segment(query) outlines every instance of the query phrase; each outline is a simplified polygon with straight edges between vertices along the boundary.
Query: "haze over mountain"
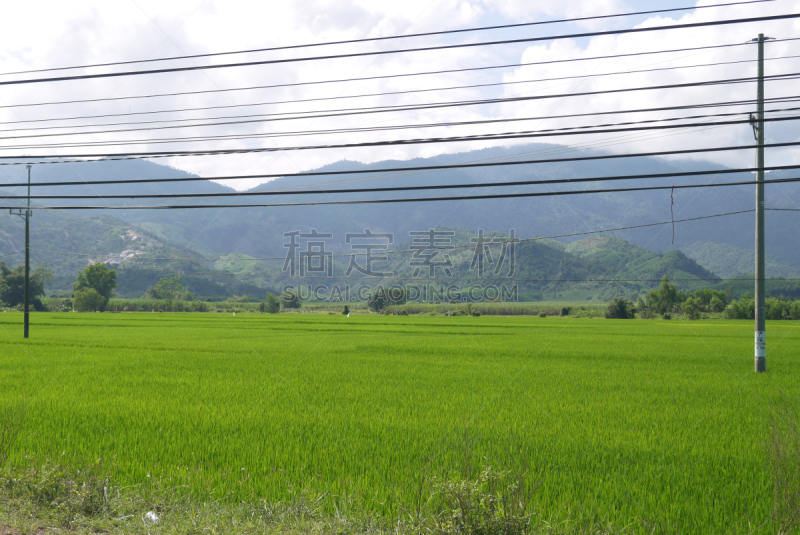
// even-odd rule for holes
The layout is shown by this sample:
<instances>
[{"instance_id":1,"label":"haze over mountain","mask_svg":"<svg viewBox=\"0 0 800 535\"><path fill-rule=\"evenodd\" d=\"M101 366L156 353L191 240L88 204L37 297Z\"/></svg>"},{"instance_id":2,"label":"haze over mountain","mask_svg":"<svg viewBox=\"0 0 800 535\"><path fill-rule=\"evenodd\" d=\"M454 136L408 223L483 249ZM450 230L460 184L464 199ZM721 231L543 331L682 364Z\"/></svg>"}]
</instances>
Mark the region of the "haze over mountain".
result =
<instances>
[{"instance_id":1,"label":"haze over mountain","mask_svg":"<svg viewBox=\"0 0 800 535\"><path fill-rule=\"evenodd\" d=\"M113 253L132 251L128 256L160 251L164 257L198 258L195 269L201 272L202 258L229 255L283 258L287 251L285 233L293 231L331 233L325 249L337 253L353 252L344 234L370 231L394 234L393 247L410 241L409 232L442 227L515 233L517 237L553 236L669 221L673 208L675 220L753 209L753 186L674 190L672 207L670 190L530 198L326 206L226 208L174 210L37 211L32 221L32 249L85 254L78 256L33 251L34 263L47 262L56 268L55 287L65 288L68 280L88 259L101 260ZM247 191L305 189L495 182L578 177L594 177L722 169L714 164L642 157L583 162L565 162L394 174L350 174L321 177L291 175ZM675 224L674 242L670 224L613 232L615 236L650 251L682 250L718 277L752 272L752 267L753 213L741 214ZM168 200L168 204L216 203L229 204L293 203L313 200L364 199L573 190L641 185L674 185L752 180L752 174L715 175L593 183L458 189L433 192L332 194L317 196L288 193L284 195L217 198L199 200ZM190 177L188 173L151 162L136 160L40 165L34 168L33 182L144 178ZM343 160L322 169L334 171L508 160L574 157L562 146L534 144L522 147L496 148L408 161L389 161L368 165ZM800 275L800 237L797 233L797 212L767 212L768 275L791 277ZM222 184L206 181L196 182L35 187L33 194L147 194L189 192L219 194L236 192ZM0 255L20 250L24 239L22 222L9 216L0 218ZM767 207L800 207L800 187L793 184L767 185ZM0 169L0 184L25 181L23 166L6 166ZM71 200L75 204L164 204L162 200ZM188 270L185 262L161 263L150 268ZM19 205L22 201L4 198L0 207ZM265 269L270 272L280 268L281 261L271 261ZM792 177L791 172L773 172L768 178ZM565 243L587 237L579 235L557 239ZM3 196L24 194L24 190L3 190ZM43 201L39 204L64 204L68 201ZM7 257L7 264L21 261L18 257ZM602 153L583 151L580 156Z\"/></svg>"}]
</instances>

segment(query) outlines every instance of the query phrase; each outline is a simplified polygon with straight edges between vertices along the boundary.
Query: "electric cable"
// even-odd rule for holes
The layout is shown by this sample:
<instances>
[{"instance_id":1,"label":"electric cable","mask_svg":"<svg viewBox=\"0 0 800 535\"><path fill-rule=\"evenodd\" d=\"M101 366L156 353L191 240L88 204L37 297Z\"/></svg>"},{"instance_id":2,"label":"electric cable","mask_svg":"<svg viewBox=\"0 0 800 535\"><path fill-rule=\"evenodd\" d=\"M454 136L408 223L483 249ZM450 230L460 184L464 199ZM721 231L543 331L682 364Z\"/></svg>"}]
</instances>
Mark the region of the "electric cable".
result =
<instances>
[{"instance_id":1,"label":"electric cable","mask_svg":"<svg viewBox=\"0 0 800 535\"><path fill-rule=\"evenodd\" d=\"M0 122L0 125L22 124L29 125L37 123L95 119L113 117L123 117L187 112L188 111L206 111L210 110L264 106L360 98L373 97L393 96L407 94L479 88L575 79L580 79L675 70L756 62L758 60L744 60L638 70L621 71L615 72L539 79L432 88L351 95L344 95L333 97L323 97L291 100L222 105L121 113L100 114L85 116L76 116L8 121ZM114 125L106 123L105 125L82 124L76 125L64 125L45 127L28 127L16 130L5 129L0 132L12 131L79 128L87 128L97 126ZM250 115L210 117L183 119L185 120L211 120L251 116ZM799 55L770 58L764 61L799 58ZM158 122L170 122L173 120L166 119ZM141 123L118 123L116 124L142 124Z\"/></svg>"},{"instance_id":2,"label":"electric cable","mask_svg":"<svg viewBox=\"0 0 800 535\"><path fill-rule=\"evenodd\" d=\"M748 0L748 1L676 8L672 8L594 16L490 26L400 35L324 42L223 52L188 55L125 61L89 64L64 67L47 68L1 73L1 76L89 68L180 60L275 51L346 44L350 44L398 39L404 39L431 36L515 28L572 22L655 14L678 11L695 10L722 7L728 7L769 2L776 0Z\"/></svg>"},{"instance_id":3,"label":"electric cable","mask_svg":"<svg viewBox=\"0 0 800 535\"><path fill-rule=\"evenodd\" d=\"M500 245L514 243L514 244L580 236L645 228L670 224L702 220L754 212L754 209L743 210L681 219L661 222L650 223L603 229L529 238L515 238L511 240L486 242L485 245ZM243 258L217 257L205 258L183 257L145 257L137 256L124 260L183 261L258 261L285 260L286 256L274 257L253 257ZM121 258L112 254L104 255L97 253L93 254L37 249L32 248L31 251L84 257ZM466 245L457 245L446 247L426 247L425 250L449 250L475 247L475 243ZM369 253L364 252L360 253L349 253L343 254L331 253L332 258L351 258L359 256L365 256ZM405 249L403 250L393 250L381 251L380 255L412 253L418 249Z\"/></svg>"},{"instance_id":4,"label":"electric cable","mask_svg":"<svg viewBox=\"0 0 800 535\"><path fill-rule=\"evenodd\" d=\"M246 118L241 120L209 123L177 124L136 128L48 134L33 134L26 136L15 136L14 139L37 137L88 135L103 133L146 131L235 125L292 120L299 120L411 111L482 105L502 104L559 98L568 98L642 91L748 83L756 82L759 77L744 77L675 84L670 84L558 94L506 97L483 99L365 107L343 108L328 110L318 110L261 114L252 114L221 117L217 119L227 119ZM165 122L178 123L202 120L197 118L178 119L97 124L84 126L91 127L156 124ZM784 80L793 80L800 77L800 72L794 72L765 76L765 80L779 81ZM4 132L17 132L35 130L27 128L1 130ZM778 100L796 97L772 97Z\"/></svg>"},{"instance_id":5,"label":"electric cable","mask_svg":"<svg viewBox=\"0 0 800 535\"><path fill-rule=\"evenodd\" d=\"M378 50L363 52L254 61L208 65L196 65L192 66L92 74L0 81L0 86L11 85L21 85L117 77L125 77L212 69L268 65L372 56L376 56L414 52L422 52L474 47L537 42L564 39L573 39L598 36L604 36L705 27L800 18L800 14L784 14L778 15L709 21L693 23L667 25L655 27L633 28L603 31L577 33L492 41L389 50Z\"/></svg>"},{"instance_id":6,"label":"electric cable","mask_svg":"<svg viewBox=\"0 0 800 535\"><path fill-rule=\"evenodd\" d=\"M228 149L201 151L171 151L126 153L126 156L167 156L208 155L239 151L243 150L265 152L278 152L312 150L414 145L477 141L517 139L531 139L547 137L561 137L565 136L628 132L648 131L692 127L750 124L750 119L672 125L642 126L626 128L610 128L598 130L587 130L556 132L528 131L506 132L494 134L478 134L474 135L430 138L398 139L383 141L295 146L280 146L256 149ZM118 154L98 153L91 154L78 154L56 155L53 157L68 158L110 158ZM763 122L777 122L797 120L800 116L764 118ZM32 156L8 155L0 155L0 159L16 159L29 158Z\"/></svg>"},{"instance_id":7,"label":"electric cable","mask_svg":"<svg viewBox=\"0 0 800 535\"><path fill-rule=\"evenodd\" d=\"M752 44L739 42L728 44L663 50L622 54L564 59L488 66L399 74L382 75L367 77L334 79L314 81L227 88L222 88L207 90L164 93L101 98L29 103L10 104L0 105L0 109L22 107L29 107L98 102L111 102L120 100L143 99L231 92L325 84L367 81L442 74L447 74L518 67L611 59L649 55L745 46ZM800 38L771 39L770 43L784 42L800 40Z\"/></svg>"},{"instance_id":8,"label":"electric cable","mask_svg":"<svg viewBox=\"0 0 800 535\"><path fill-rule=\"evenodd\" d=\"M95 194L57 195L53 194L37 195L10 195L2 198L6 200L20 200L29 198L33 200L48 199L135 199L214 198L289 195L315 195L396 192L497 187L509 187L598 182L666 178L745 173L752 173L762 169L766 171L791 170L800 169L800 164L759 168L755 167L747 168L641 174L633 175L620 175L597 177L587 177L503 182L465 183L413 186L399 186L372 188L355 188L285 191L259 191L208 193L108 194Z\"/></svg>"},{"instance_id":9,"label":"electric cable","mask_svg":"<svg viewBox=\"0 0 800 535\"><path fill-rule=\"evenodd\" d=\"M68 148L124 146L145 144L149 145L194 142L205 142L229 140L265 139L322 135L355 134L448 127L468 126L550 119L550 117L524 117L522 118L507 118L470 121L459 121L439 123L373 127L358 127L350 128L245 134L231 134L196 136L173 138L159 138L112 140L84 142L60 142L48 144L22 145L0 145L0 150L18 149ZM752 112L733 112L710 114L642 120L537 130L537 132L545 133L610 127L692 120L696 119L730 117L748 115ZM788 108L765 110L765 113L782 113L800 110L800 106ZM681 125L673 125L669 128L693 127L696 123L689 123ZM0 136L0 140L11 139L20 139L17 137L4 137ZM729 124L724 122L716 122L713 124Z\"/></svg>"},{"instance_id":10,"label":"electric cable","mask_svg":"<svg viewBox=\"0 0 800 535\"><path fill-rule=\"evenodd\" d=\"M458 168L467 168L514 165L553 163L653 156L666 156L755 149L760 145L731 146L696 149L686 149L667 151L657 151L642 153L618 154L549 159L467 164L456 164L376 169L365 169L342 171L316 171L295 173L271 174L237 175L214 177L187 177L156 179L133 179L98 181L66 182L32 183L31 186L40 185L56 186L65 185L144 183L219 180L250 178L274 178L300 176L319 176L352 174L440 170ZM43 160L35 162L0 162L0 165L54 164L63 163L89 163L83 160ZM764 148L781 148L799 146L800 142L765 143ZM260 152L264 149L231 149L215 153L241 153ZM101 160L93 160L102 162L134 159L139 159L143 157L124 156L126 157L112 157ZM27 186L27 182L23 183L0 184L8 187ZM209 154L205 152L197 155Z\"/></svg>"},{"instance_id":11,"label":"electric cable","mask_svg":"<svg viewBox=\"0 0 800 535\"><path fill-rule=\"evenodd\" d=\"M767 184L789 183L800 182L800 177L780 179L772 179L761 181L745 181L722 183L690 184L667 186L645 186L626 188L614 188L583 190L568 190L541 192L514 193L437 197L407 198L373 199L329 201L315 201L265 204L203 204L128 206L124 205L82 205L38 206L24 207L14 206L4 207L13 210L21 209L38 210L107 210L190 209L225 208L270 208L310 206L385 204L422 202L460 201L517 198L562 196L593 194L650 191L673 189L688 189L755 185L760 183Z\"/></svg>"}]
</instances>

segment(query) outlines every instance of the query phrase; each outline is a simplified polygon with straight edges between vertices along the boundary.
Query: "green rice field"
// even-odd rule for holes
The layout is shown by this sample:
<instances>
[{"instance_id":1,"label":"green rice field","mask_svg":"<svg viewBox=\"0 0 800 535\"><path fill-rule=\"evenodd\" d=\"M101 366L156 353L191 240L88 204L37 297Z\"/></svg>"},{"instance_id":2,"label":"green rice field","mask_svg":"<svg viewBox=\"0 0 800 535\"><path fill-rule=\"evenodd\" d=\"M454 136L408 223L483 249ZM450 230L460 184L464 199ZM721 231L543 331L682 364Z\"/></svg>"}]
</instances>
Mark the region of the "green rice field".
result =
<instances>
[{"instance_id":1,"label":"green rice field","mask_svg":"<svg viewBox=\"0 0 800 535\"><path fill-rule=\"evenodd\" d=\"M328 508L344 504L392 518L425 502L437 478L471 478L487 465L525 475L532 506L540 518L554 521L588 515L620 528L642 522L670 533L760 532L772 514L772 474L767 454L771 425L800 394L800 324L789 321L768 323L768 374L753 373L753 324L745 321L617 320L519 316L441 317L365 315L155 314L32 313L31 339L22 340L21 313L0 313L0 407L27 407L8 461L22 466L29 459L49 459L77 467L102 459L118 486L158 479L199 497L275 502L301 491L324 497Z\"/></svg>"}]
</instances>

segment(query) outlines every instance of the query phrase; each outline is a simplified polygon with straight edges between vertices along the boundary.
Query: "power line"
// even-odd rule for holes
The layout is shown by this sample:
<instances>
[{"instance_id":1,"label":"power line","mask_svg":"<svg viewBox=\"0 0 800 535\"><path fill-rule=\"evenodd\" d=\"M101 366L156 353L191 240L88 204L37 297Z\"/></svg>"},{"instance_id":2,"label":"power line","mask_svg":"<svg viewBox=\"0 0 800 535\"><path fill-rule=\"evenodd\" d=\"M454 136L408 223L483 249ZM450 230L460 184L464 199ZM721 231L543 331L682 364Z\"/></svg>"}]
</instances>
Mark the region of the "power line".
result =
<instances>
[{"instance_id":1,"label":"power line","mask_svg":"<svg viewBox=\"0 0 800 535\"><path fill-rule=\"evenodd\" d=\"M606 279L602 278L584 279L519 278L515 277L501 278L481 278L473 277L469 278L451 277L434 278L430 277L404 277L396 276L380 278L365 276L340 276L342 277L273 275L253 273L236 273L220 271L193 271L118 267L119 272L133 271L137 272L164 273L168 272L189 275L224 275L234 277L254 277L266 279L296 279L302 281L308 279L339 280L344 279L369 280L377 282L385 281L387 282L403 280L414 281L424 281L441 283L456 282L492 282L501 281L511 283L538 282L556 283L615 282L625 283L648 282L661 282L663 278L647 279ZM736 277L732 278L714 277L696 277L694 278L670 278L670 282L704 282L749 281L755 279ZM800 281L800 278L781 278L768 280L772 281ZM467 288L460 288L462 292L468 290ZM341 301L345 303L352 301Z\"/></svg>"},{"instance_id":2,"label":"power line","mask_svg":"<svg viewBox=\"0 0 800 535\"><path fill-rule=\"evenodd\" d=\"M282 174L237 175L214 177L189 177L154 179L136 179L95 181L31 183L32 186L45 186L104 184L121 184L219 180L251 178L268 178L339 175L373 173L431 171L458 168L465 168L566 162L600 160L622 158L678 155L756 149L759 145L734 146L639 153L602 155L566 158L466 164L456 164L378 169L366 169L342 171L318 171ZM0 162L0 165L54 164L65 163L89 163L83 160L42 160L35 162ZM219 154L235 154L257 152L262 152L266 149L231 149L211 152L207 151L195 153L196 155ZM131 156L111 157L101 160L93 160L102 162L153 157L166 157L166 154L155 156ZM800 142L766 143L764 148L778 148L799 146ZM11 183L4 186L21 186L16 183Z\"/></svg>"},{"instance_id":3,"label":"power line","mask_svg":"<svg viewBox=\"0 0 800 535\"><path fill-rule=\"evenodd\" d=\"M671 189L688 189L712 187L724 187L750 185L755 185L756 181L742 181L740 182L715 183L662 186L649 186L626 188L615 188L584 190L566 190L551 192L538 192L439 197L409 198L374 199L331 201L317 201L263 204L226 204L148 205L106 205L92 206L80 205L70 206L66 205L58 206L31 206L30 210L130 210L153 209L189 209L222 208L252 208L343 205L374 204L386 204L416 202L482 200L508 198L542 197L625 192L648 191ZM765 180L758 183L771 184L800 182L800 178L779 179ZM12 211L20 207L9 206Z\"/></svg>"},{"instance_id":4,"label":"power line","mask_svg":"<svg viewBox=\"0 0 800 535\"><path fill-rule=\"evenodd\" d=\"M655 72L746 63L756 62L758 60L740 60L734 61L709 63L693 65L622 71L616 72L515 81L432 88L338 96L251 103L183 108L137 112L101 114L93 115L7 121L0 123L1 125L22 124L30 125L36 123L94 119L112 117L122 117L163 114L168 113L180 113L190 111L204 111L220 109L240 108L277 105L372 97L393 96L407 94L479 88L554 81ZM135 123L107 123L103 125L84 124L43 127L27 127L23 129L5 129L0 132L76 128L89 128L99 126L108 126L118 124L142 124L140 121ZM248 117L252 115L239 115L208 118L191 118L182 120L211 120L242 117ZM800 55L769 58L770 60L797 59ZM170 122L174 121L166 119L152 122Z\"/></svg>"},{"instance_id":5,"label":"power line","mask_svg":"<svg viewBox=\"0 0 800 535\"><path fill-rule=\"evenodd\" d=\"M784 14L780 15L710 21L694 23L668 25L656 27L634 28L604 31L579 33L527 38L432 46L426 47L373 51L365 52L255 61L210 65L181 67L68 76L2 81L0 85L18 85L104 78L127 76L134 76L226 68L314 61L417 52L432 51L473 47L536 42L564 39L569 39L670 30L759 22L800 18L800 14Z\"/></svg>"},{"instance_id":6,"label":"power line","mask_svg":"<svg viewBox=\"0 0 800 535\"><path fill-rule=\"evenodd\" d=\"M415 186L400 186L369 188L350 188L288 191L258 191L211 193L124 194L51 195L31 195L29 199L135 199L152 198L157 199L180 198L214 198L310 194L308 195L396 192L497 187L508 187L597 182L662 178L669 178L754 172L762 168L751 168L729 169L629 175L620 175L591 178L587 177L503 182L467 183ZM766 171L789 170L800 169L800 165L783 165L763 168ZM28 196L10 195L2 198L6 200L28 199Z\"/></svg>"},{"instance_id":7,"label":"power line","mask_svg":"<svg viewBox=\"0 0 800 535\"><path fill-rule=\"evenodd\" d=\"M380 37L345 40L306 44L221 52L147 59L115 62L88 64L66 67L48 68L2 73L0 76L89 68L181 60L275 51L326 46L411 38L483 31L527 27L563 23L663 13L670 12L735 6L771 2L776 0L750 0L742 2L728 3L644 11L595 16L501 25L477 27L462 29Z\"/></svg>"},{"instance_id":8,"label":"power line","mask_svg":"<svg viewBox=\"0 0 800 535\"><path fill-rule=\"evenodd\" d=\"M227 92L244 91L313 85L377 80L441 74L447 74L518 67L611 59L649 55L745 46L752 43L745 42L727 44L632 53L532 62L454 69L401 74L382 75L369 77L348 78L254 86L194 91L151 94L89 99L0 105L0 109L8 108L44 106L81 103L108 102L120 100L143 99ZM784 42L800 40L800 38L790 38L786 39L777 39L770 42Z\"/></svg>"},{"instance_id":9,"label":"power line","mask_svg":"<svg viewBox=\"0 0 800 535\"><path fill-rule=\"evenodd\" d=\"M754 208L738 211L659 222L588 231L529 238L516 238L512 240L485 242L485 245L500 245L512 243L520 243L541 241L595 234L637 229L716 218L755 212ZM285 260L286 256L276 257L264 257L234 258L225 257L207 258L181 257L139 257L130 257L124 260L184 261L260 261ZM114 258L114 255L91 254L37 249L30 249L33 251L47 253L86 257ZM474 243L467 245L457 245L446 247L428 247L424 250L450 250L476 247ZM417 252L416 248L415 249L395 250L381 251L380 255L410 253ZM357 253L339 254L331 253L331 257L338 258L351 258L359 256L364 256L368 253Z\"/></svg>"},{"instance_id":10,"label":"power line","mask_svg":"<svg viewBox=\"0 0 800 535\"><path fill-rule=\"evenodd\" d=\"M363 127L332 129L246 134L232 134L182 137L176 138L159 138L112 140L89 142L62 142L47 144L21 145L0 145L0 150L17 149L96 147L125 146L143 144L153 145L158 144L194 142L203 142L227 140L265 139L288 137L301 137L319 135L374 133L401 130L411 130L447 127L505 123L550 119L555 117L524 117L522 118L507 118L470 121L456 121L427 124L418 124L372 127ZM730 117L749 115L749 112L732 112L726 113L708 114L621 122L537 130L541 133L554 132L563 132L596 128L681 121L709 118ZM800 110L800 106L787 108L767 110L766 113L781 113ZM673 125L668 128L694 127L697 122L680 125ZM27 138L40 136L20 136L18 137L0 137L0 140ZM69 134L46 134L41 137L60 136ZM723 125L728 123L720 121L713 123Z\"/></svg>"},{"instance_id":11,"label":"power line","mask_svg":"<svg viewBox=\"0 0 800 535\"><path fill-rule=\"evenodd\" d=\"M156 138L94 141L90 142L61 142L46 144L20 145L0 145L0 150L17 149L64 148L121 146L144 144L156 144L229 140L262 139L319 135L368 133L410 129L414 130L432 128L518 122L544 119L548 118L525 117L521 118L507 118L470 121L457 121L438 123L372 127L364 127L247 134L229 134L181 137L177 138ZM534 131L541 133L552 133L582 130L679 121L747 115L749 112L733 112L653 119L546 129ZM782 113L800 110L800 106L787 108L767 110L768 113ZM693 127L698 124L705 125L705 123L688 123L681 125L674 125L669 128ZM21 136L19 137L0 137L0 140L26 138L38 136ZM712 124L725 125L724 121L717 121ZM50 134L46 136L63 135L67 134Z\"/></svg>"},{"instance_id":12,"label":"power line","mask_svg":"<svg viewBox=\"0 0 800 535\"><path fill-rule=\"evenodd\" d=\"M499 98L382 106L347 108L328 110L239 115L220 118L248 118L243 120L208 123L178 124L125 129L101 130L97 131L47 134L34 134L26 136L16 136L12 139L40 137L87 135L103 133L162 130L233 125L304 119L338 117L379 113L388 113L467 106L499 104L561 98L630 92L747 83L756 81L758 77L744 77L675 84L667 84L595 91L529 96L505 97ZM201 120L196 118L114 123L95 125L87 125L86 127L133 125L161 123L167 122L178 123ZM779 81L796 79L800 75L800 71L767 76L763 78ZM29 128L2 130L6 132L30 131Z\"/></svg>"},{"instance_id":13,"label":"power line","mask_svg":"<svg viewBox=\"0 0 800 535\"><path fill-rule=\"evenodd\" d=\"M383 141L314 145L290 146L263 148L257 150L261 152L274 152L331 149L397 146L475 141L518 139L524 139L581 135L673 129L679 128L744 124L750 124L750 119L672 125L644 126L625 128L611 128L595 130L587 130L556 132L528 131L508 132L492 134L430 138L400 139ZM127 153L126 156L137 156L146 157L170 155L175 156L204 155L227 153L228 149L203 151L170 151ZM61 158L110 158L118 154L96 153L94 154L78 154L56 155ZM800 116L764 118L764 122L773 122L797 120ZM20 159L33 157L25 155L13 155L9 156L0 156L0 159ZM232 149L231 152L237 151L243 149Z\"/></svg>"}]
</instances>

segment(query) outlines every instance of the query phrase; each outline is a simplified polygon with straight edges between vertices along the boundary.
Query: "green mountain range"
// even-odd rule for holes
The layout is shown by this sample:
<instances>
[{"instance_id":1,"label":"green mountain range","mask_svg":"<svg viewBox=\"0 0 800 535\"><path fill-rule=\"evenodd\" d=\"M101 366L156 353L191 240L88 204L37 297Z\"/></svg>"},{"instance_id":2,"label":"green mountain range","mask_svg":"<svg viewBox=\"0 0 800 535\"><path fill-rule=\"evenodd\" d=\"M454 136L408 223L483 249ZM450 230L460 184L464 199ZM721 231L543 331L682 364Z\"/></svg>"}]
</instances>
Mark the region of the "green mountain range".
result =
<instances>
[{"instance_id":1,"label":"green mountain range","mask_svg":"<svg viewBox=\"0 0 800 535\"><path fill-rule=\"evenodd\" d=\"M741 275L752 272L752 212L674 224L655 225L591 236L583 233L740 211L753 208L752 187L682 189L657 191L509 199L336 206L163 210L37 211L32 221L32 257L34 264L48 263L56 270L50 291L68 290L76 274L89 261L107 261L120 268L120 295L138 296L158 277L179 270L201 296L252 295L280 289L290 281L282 271L290 232L332 234L324 240L326 251L339 256L354 252L345 234L370 232L393 234L390 250L410 245L411 233L443 228L455 232L451 242L465 246L452 254L451 278L474 279L473 254L466 245L484 228L486 236L506 236L511 232L521 239L562 235L556 240L523 241L516 246L515 273L522 297L606 298L616 293L636 293L664 275L695 285L697 280ZM708 163L645 158L534 164L474 169L455 169L426 173L284 177L249 190L253 193L266 190L318 188L323 184L351 187L493 182L720 169ZM133 160L41 165L34 168L33 182L51 182L193 177L182 171L150 162ZM371 164L343 161L322 168L329 171L449 164L467 161L528 160L546 157L564 147L538 144L469 152L401 162L390 161ZM800 274L800 235L796 231L798 215L792 212L767 212L768 275L793 278ZM203 180L188 182L35 187L34 194L149 194L185 192L215 194L234 192L221 184ZM23 222L9 215L0 218L0 255L22 250ZM570 190L632 185L631 181L618 182L481 188L480 193ZM20 188L3 188L3 184L24 181L24 166L4 166L0 171L1 207L20 206ZM767 187L768 207L800 207L800 189L794 183ZM646 185L673 185L751 179L747 174L712 175L688 178L648 179ZM225 198L230 204L289 203L312 198L290 191L281 196ZM410 253L389 255L395 282L411 278ZM325 200L415 196L415 192L331 194ZM105 198L101 201L59 200L58 204L98 203L104 205L146 202ZM333 257L340 274L348 269L347 256ZM554 282L548 279L604 279L600 282ZM21 261L21 254L1 258L11 266ZM612 283L605 279L636 279L640 282ZM471 190L449 190L467 196ZM581 156L602 153L583 150ZM770 173L777 179L786 174Z\"/></svg>"}]
</instances>

